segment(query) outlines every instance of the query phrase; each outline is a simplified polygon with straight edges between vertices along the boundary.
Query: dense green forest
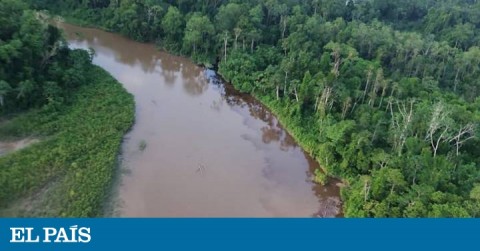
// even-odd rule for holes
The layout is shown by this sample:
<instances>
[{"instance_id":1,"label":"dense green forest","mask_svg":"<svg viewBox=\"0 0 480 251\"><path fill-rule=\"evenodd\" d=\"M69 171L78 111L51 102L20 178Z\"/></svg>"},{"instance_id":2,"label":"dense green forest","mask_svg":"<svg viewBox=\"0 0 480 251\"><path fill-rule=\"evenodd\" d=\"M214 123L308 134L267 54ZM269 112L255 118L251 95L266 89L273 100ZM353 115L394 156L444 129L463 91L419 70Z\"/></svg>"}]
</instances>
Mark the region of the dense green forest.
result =
<instances>
[{"instance_id":1,"label":"dense green forest","mask_svg":"<svg viewBox=\"0 0 480 251\"><path fill-rule=\"evenodd\" d=\"M0 5L0 73L0 140L8 142L26 138L35 138L38 142L24 149L0 157L0 216L96 216L102 213L101 209L111 183L122 138L133 122L134 114L134 103L131 95L105 71L91 64L93 52L69 49L59 29L52 26L39 14L29 9L19 0L1 0Z\"/></svg>"},{"instance_id":2,"label":"dense green forest","mask_svg":"<svg viewBox=\"0 0 480 251\"><path fill-rule=\"evenodd\" d=\"M86 25L92 25L123 34L136 40L155 42L159 47L175 53L191 56L196 62L218 66L219 73L241 91L251 93L269 106L297 139L322 165L323 171L317 171L317 181L327 181L326 176L341 177L344 181L342 192L345 217L480 217L480 146L478 129L480 118L480 2L473 0L313 0L309 1L293 0L202 0L164 0L30 0L36 9L47 9L72 21Z\"/></svg>"}]
</instances>

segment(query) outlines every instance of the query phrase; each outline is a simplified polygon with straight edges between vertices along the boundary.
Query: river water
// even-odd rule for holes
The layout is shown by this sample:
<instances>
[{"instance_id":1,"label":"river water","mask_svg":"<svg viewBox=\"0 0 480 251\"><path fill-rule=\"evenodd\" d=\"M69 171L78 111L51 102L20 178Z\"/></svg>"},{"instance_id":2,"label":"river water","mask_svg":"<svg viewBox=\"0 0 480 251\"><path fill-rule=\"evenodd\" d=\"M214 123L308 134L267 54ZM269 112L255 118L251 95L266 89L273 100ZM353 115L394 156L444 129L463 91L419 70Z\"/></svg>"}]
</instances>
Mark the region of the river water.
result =
<instances>
[{"instance_id":1,"label":"river water","mask_svg":"<svg viewBox=\"0 0 480 251\"><path fill-rule=\"evenodd\" d=\"M214 72L195 65L187 59L158 51L154 45L135 42L118 35L95 29L85 28L60 23L66 34L71 48L92 48L97 52L93 62L102 67L123 84L126 89L135 96L136 108L136 119L132 130L125 136L122 148L120 183L113 188L116 195L112 202L115 208L114 216L129 217L308 217L313 216L332 217L340 215L339 189L334 182L328 186L321 186L311 182L312 172L319 165L296 144L293 138L284 130L271 112L250 96L238 93L228 84L221 83Z\"/></svg>"}]
</instances>

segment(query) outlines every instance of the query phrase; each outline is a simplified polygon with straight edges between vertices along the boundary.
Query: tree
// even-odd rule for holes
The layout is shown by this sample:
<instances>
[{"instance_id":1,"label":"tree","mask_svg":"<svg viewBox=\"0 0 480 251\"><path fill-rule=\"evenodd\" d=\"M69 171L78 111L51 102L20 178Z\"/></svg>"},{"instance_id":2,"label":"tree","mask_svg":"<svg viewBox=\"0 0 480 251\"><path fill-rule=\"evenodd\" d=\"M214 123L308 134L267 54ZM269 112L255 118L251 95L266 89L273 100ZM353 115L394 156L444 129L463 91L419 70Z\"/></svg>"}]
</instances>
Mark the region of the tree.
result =
<instances>
[{"instance_id":1,"label":"tree","mask_svg":"<svg viewBox=\"0 0 480 251\"><path fill-rule=\"evenodd\" d=\"M371 177L366 175L364 175L360 177L361 181L362 181L363 185L362 193L364 194L364 203L367 202L370 193L371 185Z\"/></svg>"},{"instance_id":2,"label":"tree","mask_svg":"<svg viewBox=\"0 0 480 251\"><path fill-rule=\"evenodd\" d=\"M438 149L441 143L446 142L449 138L449 130L452 128L450 127L449 112L445 106L442 102L434 104L432 114L426 135L426 140L429 140L433 150L433 156L436 157Z\"/></svg>"},{"instance_id":3,"label":"tree","mask_svg":"<svg viewBox=\"0 0 480 251\"><path fill-rule=\"evenodd\" d=\"M386 198L394 193L399 191L404 188L407 184L404 179L402 172L398 169L386 168L381 168L383 169L375 170L372 174L372 185L371 189L372 195L376 199Z\"/></svg>"},{"instance_id":4,"label":"tree","mask_svg":"<svg viewBox=\"0 0 480 251\"><path fill-rule=\"evenodd\" d=\"M5 81L4 80L0 80L0 106L4 107L5 98L9 93L12 89L10 85Z\"/></svg>"},{"instance_id":5,"label":"tree","mask_svg":"<svg viewBox=\"0 0 480 251\"><path fill-rule=\"evenodd\" d=\"M176 7L170 6L161 23L161 26L166 36L166 40L170 42L176 41L178 39L182 36L182 27L184 23L182 14L180 12Z\"/></svg>"},{"instance_id":6,"label":"tree","mask_svg":"<svg viewBox=\"0 0 480 251\"><path fill-rule=\"evenodd\" d=\"M459 153L460 147L466 142L475 138L475 125L471 123L470 123L462 127L458 130L457 134L452 137L450 141L450 142L454 142L456 149L456 154L458 157Z\"/></svg>"},{"instance_id":7,"label":"tree","mask_svg":"<svg viewBox=\"0 0 480 251\"><path fill-rule=\"evenodd\" d=\"M257 1L219 0L193 1L126 0L64 1L35 1L37 6L71 15L80 20L121 32L134 39L162 42L165 49L193 57L196 62L218 64L218 72L239 91L253 94L266 104L295 135L301 145L318 158L325 172L347 181L343 192L345 216L396 216L479 215L480 203L469 195L478 179L480 143L477 130L480 116L480 34L478 30L480 5L474 1L395 0L323 0L301 1L273 0ZM44 104L41 99L52 96L60 86L62 94L88 80L83 75L82 60L76 52L66 52L60 47L56 50L41 31L44 27L21 9L5 7L8 0L2 2L6 14L10 11L19 15L5 20L0 14L0 79L5 80L11 87L0 88L0 94L5 96L4 111L16 106L27 107ZM25 92L25 98L16 99L21 83L28 80L35 85L33 91ZM71 53L71 65L63 66L57 59ZM40 71L33 66L46 62ZM44 78L38 78L45 72L53 73ZM110 8L103 7L110 1Z\"/></svg>"},{"instance_id":8,"label":"tree","mask_svg":"<svg viewBox=\"0 0 480 251\"><path fill-rule=\"evenodd\" d=\"M332 63L332 67L331 72L338 78L340 75L340 70L341 66L347 62L349 60L354 60L358 55L357 51L353 48L347 45L334 42L330 42L323 48L327 51L328 51L332 52L330 54L333 61Z\"/></svg>"},{"instance_id":9,"label":"tree","mask_svg":"<svg viewBox=\"0 0 480 251\"><path fill-rule=\"evenodd\" d=\"M209 44L210 36L213 35L214 29L213 25L207 16L202 15L199 13L195 13L188 21L186 25L185 33L184 38L184 50L189 51L191 47L194 55L197 53L197 47L200 43L206 53L209 48Z\"/></svg>"},{"instance_id":10,"label":"tree","mask_svg":"<svg viewBox=\"0 0 480 251\"><path fill-rule=\"evenodd\" d=\"M390 108L391 122L391 130L393 134L393 147L397 152L400 157L402 154L405 143L409 135L411 126L413 120L414 112L414 105L415 101L413 100L402 102L397 101L397 112L395 113L393 109L393 101L390 100L388 106Z\"/></svg>"},{"instance_id":11,"label":"tree","mask_svg":"<svg viewBox=\"0 0 480 251\"><path fill-rule=\"evenodd\" d=\"M258 5L249 10L248 17L249 24L247 26L248 28L246 33L251 42L250 45L251 53L253 53L254 45L255 47L255 42L259 42L262 37L261 32L261 27L262 21L264 17L263 16L262 5Z\"/></svg>"},{"instance_id":12,"label":"tree","mask_svg":"<svg viewBox=\"0 0 480 251\"><path fill-rule=\"evenodd\" d=\"M217 28L221 31L233 31L234 28L238 27L238 22L244 14L244 12L246 9L245 7L240 5L241 4L233 3L228 3L228 4L221 6L216 16L215 15L215 20L217 24Z\"/></svg>"},{"instance_id":13,"label":"tree","mask_svg":"<svg viewBox=\"0 0 480 251\"><path fill-rule=\"evenodd\" d=\"M18 31L19 27L22 23L20 20L24 11L26 7L24 3L20 1L12 0L2 0L0 3L0 12L2 15L0 18L0 27L2 27L0 30L0 39L4 41L12 38L12 35Z\"/></svg>"},{"instance_id":14,"label":"tree","mask_svg":"<svg viewBox=\"0 0 480 251\"><path fill-rule=\"evenodd\" d=\"M470 190L470 195L469 195L471 199L478 201L480 201L480 184L475 184L475 185L471 191Z\"/></svg>"}]
</instances>

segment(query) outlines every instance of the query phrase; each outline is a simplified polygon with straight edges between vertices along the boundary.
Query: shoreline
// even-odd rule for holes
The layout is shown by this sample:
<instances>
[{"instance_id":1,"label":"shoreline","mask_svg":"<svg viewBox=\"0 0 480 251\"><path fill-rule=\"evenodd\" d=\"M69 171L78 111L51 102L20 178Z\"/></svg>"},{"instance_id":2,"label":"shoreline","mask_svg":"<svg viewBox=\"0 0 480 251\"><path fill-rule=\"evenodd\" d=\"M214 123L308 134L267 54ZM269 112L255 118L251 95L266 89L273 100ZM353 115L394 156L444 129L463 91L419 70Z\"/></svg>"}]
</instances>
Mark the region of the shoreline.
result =
<instances>
[{"instance_id":1,"label":"shoreline","mask_svg":"<svg viewBox=\"0 0 480 251\"><path fill-rule=\"evenodd\" d=\"M163 48L159 48L155 43L139 41L133 39L120 33L114 32L99 26L90 23L86 25L68 17L66 18L60 16L51 17L56 21L89 29L95 29L116 34L139 43L154 45L157 50L166 53L183 58L202 68L213 70L218 77L220 78L224 85L228 85L236 91L244 95L248 95L257 101L276 117L281 126L295 141L301 149L313 159L319 166L320 171L326 175L328 181L323 184L316 182L313 177L312 181L321 185L335 184L334 185L340 188L339 197L341 205L340 216L343 217L344 213L344 202L342 196L342 189L348 185L346 179L340 177L329 175L327 171L318 159L313 153L298 136L294 131L292 127L286 123L284 116L280 113L276 111L276 109L260 98L254 93L244 93L237 89L233 83L222 75L218 69L218 63L216 63L210 67L209 67L204 64L196 62L190 57L184 55L180 55L169 51ZM311 175L316 176L315 171ZM119 154L117 158L122 156ZM110 209L106 211L112 211Z\"/></svg>"}]
</instances>

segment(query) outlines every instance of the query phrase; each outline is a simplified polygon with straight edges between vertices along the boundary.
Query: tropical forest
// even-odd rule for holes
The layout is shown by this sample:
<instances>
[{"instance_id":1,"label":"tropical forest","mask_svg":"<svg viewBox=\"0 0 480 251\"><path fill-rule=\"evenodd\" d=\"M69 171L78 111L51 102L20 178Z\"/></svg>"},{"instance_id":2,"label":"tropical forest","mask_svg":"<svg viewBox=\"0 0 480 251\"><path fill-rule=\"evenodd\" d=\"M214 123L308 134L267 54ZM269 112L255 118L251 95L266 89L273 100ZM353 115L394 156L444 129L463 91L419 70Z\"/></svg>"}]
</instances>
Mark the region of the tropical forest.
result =
<instances>
[{"instance_id":1,"label":"tropical forest","mask_svg":"<svg viewBox=\"0 0 480 251\"><path fill-rule=\"evenodd\" d=\"M35 215L90 217L102 215L102 208L111 188L123 137L134 123L135 109L134 98L107 72L93 63L97 51L70 48L61 29L50 22L51 17L60 17L67 23L114 33L141 43L154 44L156 50L186 58L206 69L212 69L242 95L250 95L267 107L295 140L320 166L313 171L312 182L325 186L338 181L342 217L480 217L480 2L473 0L236 0L27 0L1 0L0 8L0 141L33 138L39 142L0 157L0 215L28 216ZM199 174L211 175L213 167L201 164L196 167ZM139 146L145 151L151 150L148 139Z\"/></svg>"}]
</instances>

